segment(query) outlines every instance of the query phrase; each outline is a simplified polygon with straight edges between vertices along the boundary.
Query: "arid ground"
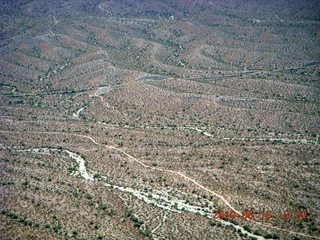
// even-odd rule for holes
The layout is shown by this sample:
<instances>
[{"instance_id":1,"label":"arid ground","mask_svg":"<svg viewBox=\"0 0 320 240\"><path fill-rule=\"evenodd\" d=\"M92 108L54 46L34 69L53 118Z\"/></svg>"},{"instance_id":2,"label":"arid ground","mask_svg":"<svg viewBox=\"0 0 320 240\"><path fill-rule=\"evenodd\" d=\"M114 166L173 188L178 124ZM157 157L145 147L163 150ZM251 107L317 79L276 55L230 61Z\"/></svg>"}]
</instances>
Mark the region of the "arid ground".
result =
<instances>
[{"instance_id":1,"label":"arid ground","mask_svg":"<svg viewBox=\"0 0 320 240\"><path fill-rule=\"evenodd\" d=\"M298 1L180 0L124 0L120 1L94 0L51 1L29 0L0 0L0 93L0 239L269 239L320 239L320 2L315 0Z\"/></svg>"}]
</instances>

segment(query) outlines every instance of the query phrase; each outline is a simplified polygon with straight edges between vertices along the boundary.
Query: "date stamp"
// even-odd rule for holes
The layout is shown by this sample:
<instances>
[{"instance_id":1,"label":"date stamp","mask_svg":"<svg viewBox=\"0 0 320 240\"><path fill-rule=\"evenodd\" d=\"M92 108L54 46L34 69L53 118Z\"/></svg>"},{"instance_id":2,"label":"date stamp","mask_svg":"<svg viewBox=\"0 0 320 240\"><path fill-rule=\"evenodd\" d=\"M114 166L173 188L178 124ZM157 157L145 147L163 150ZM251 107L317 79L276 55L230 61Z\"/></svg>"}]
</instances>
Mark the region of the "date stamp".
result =
<instances>
[{"instance_id":1,"label":"date stamp","mask_svg":"<svg viewBox=\"0 0 320 240\"><path fill-rule=\"evenodd\" d=\"M300 220L306 220L307 218L307 210L303 209L299 210L297 210L293 213L288 210L280 210L277 214L273 214L273 212L269 210L263 211L262 211L258 214L254 213L253 210L245 210L241 212L241 215L237 213L237 212L233 210L229 211L217 210L213 210L213 214L212 218L215 219L231 219L233 220L237 218L241 218L245 220L252 220L258 216L262 219L270 220L271 219L276 215L277 216L281 219L285 220L289 220L290 218L294 218Z\"/></svg>"}]
</instances>

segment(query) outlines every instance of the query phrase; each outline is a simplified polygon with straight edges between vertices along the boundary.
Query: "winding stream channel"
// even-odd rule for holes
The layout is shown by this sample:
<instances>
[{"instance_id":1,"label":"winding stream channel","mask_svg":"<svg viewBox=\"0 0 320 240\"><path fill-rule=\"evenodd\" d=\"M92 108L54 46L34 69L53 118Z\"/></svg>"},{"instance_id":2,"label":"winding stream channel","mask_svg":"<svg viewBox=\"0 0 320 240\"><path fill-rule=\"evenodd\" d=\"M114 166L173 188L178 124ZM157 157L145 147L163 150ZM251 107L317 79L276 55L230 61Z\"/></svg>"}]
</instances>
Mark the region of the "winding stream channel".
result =
<instances>
[{"instance_id":1,"label":"winding stream channel","mask_svg":"<svg viewBox=\"0 0 320 240\"><path fill-rule=\"evenodd\" d=\"M145 191L143 187L137 188L133 188L129 186L119 186L107 182L107 177L99 175L99 177L95 177L97 173L87 167L86 161L79 155L69 150L50 148L34 148L30 149L17 150L21 152L29 152L35 154L50 154L54 152L59 153L63 153L69 156L76 164L76 170L71 173L74 177L82 178L86 181L92 181L98 184L102 184L107 187L133 195L140 200L164 210L166 215L167 212L173 212L179 214L183 212L188 212L198 214L210 219L213 217L212 210L214 210L215 203L205 199L206 207L201 206L198 202L192 204L191 202L186 202L185 197L189 194L182 192L165 188L156 190L152 190L152 197L150 197L150 191ZM223 200L231 209L236 211L237 214L239 214L223 197L199 184L194 180L180 172L176 172L171 170L147 166L144 163L128 154L122 150L111 146L104 146L106 147L117 150L138 163L144 167L179 175L189 181L206 191L211 193ZM247 231L241 226L219 219L215 219L215 220L226 226L230 226L241 233L253 238L261 240L266 239L261 236L255 235ZM290 142L309 144L307 143L318 144L314 141L305 139L275 138L262 137L253 140L258 140L265 141L266 139L271 140L280 140L287 143L292 143ZM251 221L252 223L267 227L273 228L278 230L311 238L320 239L316 237L300 233L274 227L257 222ZM218 76L199 78L187 79L190 80L214 80L239 76L240 75ZM144 80L148 81L153 80L162 80L168 77L165 76L143 76L136 80ZM207 137L212 137L212 135L204 130L192 127L184 127L183 130L195 131L203 134ZM285 71L299 69L319 64L319 61L312 61L298 68L281 70L278 71ZM86 108L84 106L73 113L74 117L79 118L80 113ZM74 136L89 138L95 145L101 145L92 138L87 136L77 135ZM45 94L61 94L72 93L70 92L53 92L51 93L39 93L36 95ZM156 232L158 228L160 228L163 221L161 219L159 226L152 230L152 233ZM249 72L243 72L240 74L253 74L257 71L251 71ZM94 96L99 97L98 93L103 87L99 87ZM246 141L248 138L239 138L238 140ZM99 121L98 124L111 125ZM26 96L31 94L21 94L18 96ZM223 140L230 140L233 138L223 138ZM89 89L83 89L76 92L81 92ZM197 198L198 196L193 193L193 197ZM120 126L123 127L130 127L128 126ZM148 127L151 128L158 128L156 127ZM72 91L73 93L77 91Z\"/></svg>"},{"instance_id":2,"label":"winding stream channel","mask_svg":"<svg viewBox=\"0 0 320 240\"><path fill-rule=\"evenodd\" d=\"M111 184L105 182L107 178L104 176L100 176L99 179L94 177L96 173L86 167L86 161L82 157L75 153L68 150L64 150L51 148L32 148L34 149L17 150L23 152L28 152L36 154L45 154L49 155L54 152L67 154L77 165L76 171L70 174L76 177L81 178L87 181L91 181L98 182L102 183L104 186L118 190L122 192L128 193L136 197L140 200L157 207L162 209L166 211L174 212L180 214L183 212L187 212L199 214L208 218L208 219L212 219L212 211L214 208L205 207L201 206L188 204L182 197L177 197L177 195L172 196L173 190L167 190L169 189L161 190L152 190L152 197L149 197L147 192L141 189L137 189L126 186L119 186ZM225 221L221 219L215 219L223 225L232 227L243 234L247 234L247 235L255 238L261 240L266 239L260 236L255 235L247 231L242 227L229 222ZM187 194L179 191L179 196L187 196ZM214 205L214 203L208 200L206 200L208 206L210 205ZM157 229L154 229L155 232Z\"/></svg>"}]
</instances>

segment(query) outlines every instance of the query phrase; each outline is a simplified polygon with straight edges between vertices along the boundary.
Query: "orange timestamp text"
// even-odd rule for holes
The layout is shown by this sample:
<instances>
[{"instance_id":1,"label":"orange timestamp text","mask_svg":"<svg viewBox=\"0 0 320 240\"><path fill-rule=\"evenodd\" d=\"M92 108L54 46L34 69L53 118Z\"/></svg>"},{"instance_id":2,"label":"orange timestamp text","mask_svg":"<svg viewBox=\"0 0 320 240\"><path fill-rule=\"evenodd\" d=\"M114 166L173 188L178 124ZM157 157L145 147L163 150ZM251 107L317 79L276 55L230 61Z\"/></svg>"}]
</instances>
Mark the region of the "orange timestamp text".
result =
<instances>
[{"instance_id":1,"label":"orange timestamp text","mask_svg":"<svg viewBox=\"0 0 320 240\"><path fill-rule=\"evenodd\" d=\"M253 210L245 210L241 212L241 217L237 212L233 210L229 211L217 210L213 210L213 214L212 218L215 219L231 219L233 220L237 218L241 218L245 220L253 220L257 215L259 216L263 219L269 220L270 219L274 216L273 212L269 210L263 211L262 211L258 214L254 213ZM296 210L293 214L288 210L280 210L278 215L280 219L288 220L289 219L293 217L295 217L295 219L305 220L307 217L307 210L303 209L299 210Z\"/></svg>"}]
</instances>

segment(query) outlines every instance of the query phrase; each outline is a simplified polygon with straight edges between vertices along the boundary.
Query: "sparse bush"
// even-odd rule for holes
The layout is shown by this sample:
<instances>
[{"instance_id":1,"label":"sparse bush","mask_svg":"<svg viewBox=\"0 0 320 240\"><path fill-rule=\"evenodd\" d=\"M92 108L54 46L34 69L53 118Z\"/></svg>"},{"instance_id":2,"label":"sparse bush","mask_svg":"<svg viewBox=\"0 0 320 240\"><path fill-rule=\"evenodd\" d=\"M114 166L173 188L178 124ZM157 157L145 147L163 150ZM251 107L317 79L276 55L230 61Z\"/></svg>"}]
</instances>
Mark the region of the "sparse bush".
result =
<instances>
[{"instance_id":1,"label":"sparse bush","mask_svg":"<svg viewBox=\"0 0 320 240\"><path fill-rule=\"evenodd\" d=\"M242 228L245 230L250 233L251 233L251 229L246 225Z\"/></svg>"},{"instance_id":2,"label":"sparse bush","mask_svg":"<svg viewBox=\"0 0 320 240\"><path fill-rule=\"evenodd\" d=\"M97 207L102 210L106 210L107 208L105 204L101 204Z\"/></svg>"},{"instance_id":3,"label":"sparse bush","mask_svg":"<svg viewBox=\"0 0 320 240\"><path fill-rule=\"evenodd\" d=\"M261 235L259 231L258 230L254 230L253 234L256 235Z\"/></svg>"},{"instance_id":4,"label":"sparse bush","mask_svg":"<svg viewBox=\"0 0 320 240\"><path fill-rule=\"evenodd\" d=\"M92 199L92 196L88 193L84 196L88 199Z\"/></svg>"},{"instance_id":5,"label":"sparse bush","mask_svg":"<svg viewBox=\"0 0 320 240\"><path fill-rule=\"evenodd\" d=\"M215 226L216 224L214 220L212 219L209 220L209 225L211 226Z\"/></svg>"},{"instance_id":6,"label":"sparse bush","mask_svg":"<svg viewBox=\"0 0 320 240\"><path fill-rule=\"evenodd\" d=\"M140 228L141 224L139 222L135 222L134 225L134 227Z\"/></svg>"},{"instance_id":7,"label":"sparse bush","mask_svg":"<svg viewBox=\"0 0 320 240\"><path fill-rule=\"evenodd\" d=\"M269 233L265 235L264 238L268 239L272 239L273 237L273 235Z\"/></svg>"}]
</instances>

